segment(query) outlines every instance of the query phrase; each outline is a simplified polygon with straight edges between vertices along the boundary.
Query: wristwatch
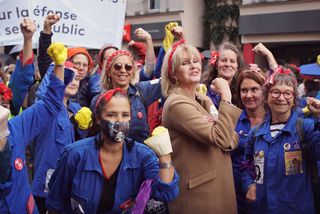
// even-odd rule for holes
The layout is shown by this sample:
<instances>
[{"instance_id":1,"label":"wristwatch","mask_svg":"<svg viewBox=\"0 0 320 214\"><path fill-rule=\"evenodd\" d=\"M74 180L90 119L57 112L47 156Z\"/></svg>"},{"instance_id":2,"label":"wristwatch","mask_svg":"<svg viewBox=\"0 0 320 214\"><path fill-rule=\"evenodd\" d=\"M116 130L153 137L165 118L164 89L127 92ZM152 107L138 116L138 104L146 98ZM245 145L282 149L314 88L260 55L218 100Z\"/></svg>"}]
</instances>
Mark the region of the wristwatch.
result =
<instances>
[{"instance_id":1,"label":"wristwatch","mask_svg":"<svg viewBox=\"0 0 320 214\"><path fill-rule=\"evenodd\" d=\"M174 166L173 165L172 161L171 160L170 162L160 163L159 164L159 168L162 169L168 169Z\"/></svg>"}]
</instances>

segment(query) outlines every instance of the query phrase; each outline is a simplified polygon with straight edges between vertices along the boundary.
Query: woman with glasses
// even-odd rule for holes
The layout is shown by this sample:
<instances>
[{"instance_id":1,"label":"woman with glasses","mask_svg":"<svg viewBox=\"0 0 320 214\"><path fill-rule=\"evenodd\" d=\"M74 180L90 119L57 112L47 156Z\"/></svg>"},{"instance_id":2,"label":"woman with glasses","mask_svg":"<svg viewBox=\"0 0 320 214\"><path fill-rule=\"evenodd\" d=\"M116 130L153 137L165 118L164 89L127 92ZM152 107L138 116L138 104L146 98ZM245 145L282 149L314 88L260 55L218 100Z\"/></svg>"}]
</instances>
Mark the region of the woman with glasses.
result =
<instances>
[{"instance_id":1,"label":"woman with glasses","mask_svg":"<svg viewBox=\"0 0 320 214\"><path fill-rule=\"evenodd\" d=\"M311 174L307 164L307 157L314 161L320 160L320 133L313 120L307 119L303 119L301 127L297 126L298 120L298 114L295 108L298 97L297 94L297 82L295 76L291 70L281 67L277 67L274 72L267 81L265 93L265 98L269 112L266 117L265 121L250 132L248 138L248 142L245 151L245 157L244 172L242 177L243 183L243 188L246 192L246 197L249 202L254 202L252 211L255 213L314 213L314 207L311 183ZM308 99L308 107L315 117L320 118L320 101L313 99ZM303 142L307 144L303 148ZM303 140L300 133L303 133Z\"/></svg>"},{"instance_id":2,"label":"woman with glasses","mask_svg":"<svg viewBox=\"0 0 320 214\"><path fill-rule=\"evenodd\" d=\"M130 129L128 137L132 139L141 143L149 136L149 127L147 121L147 113L146 108L152 103L157 100L161 97L161 88L159 80L146 81L137 83L137 77L139 74L136 68L135 63L131 55L128 51L122 50L118 50L111 54L104 64L100 80L101 88L105 91L119 87L120 88L125 91L129 98L131 105L131 120ZM93 100L91 104L91 109L93 109L97 99L97 95Z\"/></svg>"}]
</instances>

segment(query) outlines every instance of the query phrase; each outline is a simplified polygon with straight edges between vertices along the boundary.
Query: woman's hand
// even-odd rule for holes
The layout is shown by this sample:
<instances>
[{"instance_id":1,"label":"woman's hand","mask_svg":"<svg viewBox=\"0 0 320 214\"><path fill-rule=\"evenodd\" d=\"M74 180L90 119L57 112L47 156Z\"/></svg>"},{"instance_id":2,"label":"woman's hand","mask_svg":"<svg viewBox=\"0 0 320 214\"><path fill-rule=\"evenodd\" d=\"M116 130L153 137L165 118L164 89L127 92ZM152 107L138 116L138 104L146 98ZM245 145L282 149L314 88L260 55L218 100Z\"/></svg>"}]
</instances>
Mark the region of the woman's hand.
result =
<instances>
[{"instance_id":1,"label":"woman's hand","mask_svg":"<svg viewBox=\"0 0 320 214\"><path fill-rule=\"evenodd\" d=\"M52 28L52 26L60 20L60 17L56 14L49 14L45 19L43 28L43 32L47 34L51 34Z\"/></svg>"},{"instance_id":2,"label":"woman's hand","mask_svg":"<svg viewBox=\"0 0 320 214\"><path fill-rule=\"evenodd\" d=\"M248 191L246 195L246 197L247 201L251 203L256 201L256 184L252 184L254 185L249 186Z\"/></svg>"},{"instance_id":3,"label":"woman's hand","mask_svg":"<svg viewBox=\"0 0 320 214\"><path fill-rule=\"evenodd\" d=\"M65 62L67 58L67 48L61 43L52 43L49 47L47 51L48 54L52 59L56 65L63 65Z\"/></svg>"},{"instance_id":4,"label":"woman's hand","mask_svg":"<svg viewBox=\"0 0 320 214\"><path fill-rule=\"evenodd\" d=\"M226 80L222 78L217 78L213 80L210 87L211 87L211 89L220 95L222 100L229 102L231 102L232 95L231 94L230 88L228 83L227 80Z\"/></svg>"},{"instance_id":5,"label":"woman's hand","mask_svg":"<svg viewBox=\"0 0 320 214\"><path fill-rule=\"evenodd\" d=\"M312 97L308 97L307 100L307 106L309 110L313 113L315 117L320 118L320 100L316 99Z\"/></svg>"}]
</instances>

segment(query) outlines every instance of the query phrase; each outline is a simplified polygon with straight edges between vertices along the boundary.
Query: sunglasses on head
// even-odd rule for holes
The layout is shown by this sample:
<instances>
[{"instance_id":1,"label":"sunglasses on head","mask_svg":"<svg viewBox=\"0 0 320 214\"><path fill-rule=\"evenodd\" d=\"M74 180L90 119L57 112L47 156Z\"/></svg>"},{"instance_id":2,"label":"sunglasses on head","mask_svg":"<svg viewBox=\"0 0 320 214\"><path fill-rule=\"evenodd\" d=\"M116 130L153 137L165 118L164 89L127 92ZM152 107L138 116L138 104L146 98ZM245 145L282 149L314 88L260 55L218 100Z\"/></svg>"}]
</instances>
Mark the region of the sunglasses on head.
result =
<instances>
[{"instance_id":1,"label":"sunglasses on head","mask_svg":"<svg viewBox=\"0 0 320 214\"><path fill-rule=\"evenodd\" d=\"M131 71L133 69L133 65L131 64L125 64L119 63L115 63L113 67L116 71L120 71L123 67L123 65L126 71Z\"/></svg>"}]
</instances>

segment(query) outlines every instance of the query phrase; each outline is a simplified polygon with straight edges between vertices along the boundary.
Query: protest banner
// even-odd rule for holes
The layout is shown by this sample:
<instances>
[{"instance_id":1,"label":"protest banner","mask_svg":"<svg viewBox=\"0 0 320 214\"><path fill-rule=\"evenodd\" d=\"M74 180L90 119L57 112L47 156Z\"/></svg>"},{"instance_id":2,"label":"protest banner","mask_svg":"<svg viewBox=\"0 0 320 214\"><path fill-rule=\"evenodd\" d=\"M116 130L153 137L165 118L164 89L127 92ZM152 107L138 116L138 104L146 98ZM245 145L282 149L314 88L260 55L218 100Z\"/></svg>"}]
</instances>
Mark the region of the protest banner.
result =
<instances>
[{"instance_id":1,"label":"protest banner","mask_svg":"<svg viewBox=\"0 0 320 214\"><path fill-rule=\"evenodd\" d=\"M0 0L1 7L0 10L0 44L1 46L22 44L23 40L19 25L22 19L26 17L30 17L35 20L37 27L37 32L34 36L33 41L37 41L46 16L51 13L56 13L61 17L60 21L54 25L52 30L54 35L52 39L63 43L69 46L80 46L99 49L106 43L112 44L120 48L122 40L126 5L126 0L93 0L89 1L81 0L70 0L66 1L60 0L53 1L33 0Z\"/></svg>"}]
</instances>

